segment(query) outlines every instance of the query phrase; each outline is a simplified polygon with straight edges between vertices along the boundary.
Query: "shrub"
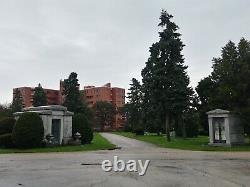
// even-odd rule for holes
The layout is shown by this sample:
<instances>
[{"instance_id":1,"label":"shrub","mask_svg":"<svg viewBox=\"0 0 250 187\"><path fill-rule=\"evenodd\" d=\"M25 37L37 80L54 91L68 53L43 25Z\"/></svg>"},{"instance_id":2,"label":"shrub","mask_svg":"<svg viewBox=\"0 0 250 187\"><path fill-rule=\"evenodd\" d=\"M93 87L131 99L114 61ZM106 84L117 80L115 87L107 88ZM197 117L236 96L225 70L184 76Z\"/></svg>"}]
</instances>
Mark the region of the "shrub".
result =
<instances>
[{"instance_id":1,"label":"shrub","mask_svg":"<svg viewBox=\"0 0 250 187\"><path fill-rule=\"evenodd\" d=\"M130 127L127 123L124 127L124 132L132 132L132 130L131 125Z\"/></svg>"},{"instance_id":2,"label":"shrub","mask_svg":"<svg viewBox=\"0 0 250 187\"><path fill-rule=\"evenodd\" d=\"M82 144L87 144L91 143L91 142L93 138L93 131L91 127L91 125L89 121L85 115L83 114L77 114L73 116L73 124L72 129L73 137L78 131L81 135L81 140Z\"/></svg>"},{"instance_id":3,"label":"shrub","mask_svg":"<svg viewBox=\"0 0 250 187\"><path fill-rule=\"evenodd\" d=\"M134 131L136 135L144 135L144 129L141 127L139 127L134 130Z\"/></svg>"},{"instance_id":4,"label":"shrub","mask_svg":"<svg viewBox=\"0 0 250 187\"><path fill-rule=\"evenodd\" d=\"M13 147L12 137L12 133L10 133L6 134L0 135L0 146L3 147L8 148Z\"/></svg>"},{"instance_id":5,"label":"shrub","mask_svg":"<svg viewBox=\"0 0 250 187\"><path fill-rule=\"evenodd\" d=\"M12 133L13 129L14 126L16 121L14 120L16 119L9 117L5 117L7 118L3 118L0 122L0 135L5 134Z\"/></svg>"},{"instance_id":6,"label":"shrub","mask_svg":"<svg viewBox=\"0 0 250 187\"><path fill-rule=\"evenodd\" d=\"M87 126L85 126L83 131L81 141L82 139L82 143L89 144L90 144L93 139L93 131L91 127Z\"/></svg>"},{"instance_id":7,"label":"shrub","mask_svg":"<svg viewBox=\"0 0 250 187\"><path fill-rule=\"evenodd\" d=\"M43 122L39 115L35 113L29 112L27 113L23 113L19 118L17 121L15 126L14 127L12 137L14 145L19 148L27 148L40 147L44 136L44 131Z\"/></svg>"}]
</instances>

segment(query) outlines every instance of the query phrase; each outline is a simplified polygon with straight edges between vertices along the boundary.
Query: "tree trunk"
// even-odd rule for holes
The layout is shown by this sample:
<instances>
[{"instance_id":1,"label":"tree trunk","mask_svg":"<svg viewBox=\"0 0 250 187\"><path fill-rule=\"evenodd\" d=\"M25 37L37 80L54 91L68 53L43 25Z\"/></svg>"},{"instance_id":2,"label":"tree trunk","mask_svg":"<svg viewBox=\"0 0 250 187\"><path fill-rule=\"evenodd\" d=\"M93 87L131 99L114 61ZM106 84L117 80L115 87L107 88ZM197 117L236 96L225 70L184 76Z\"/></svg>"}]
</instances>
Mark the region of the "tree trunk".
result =
<instances>
[{"instance_id":1,"label":"tree trunk","mask_svg":"<svg viewBox=\"0 0 250 187\"><path fill-rule=\"evenodd\" d=\"M180 116L182 125L182 135L185 140L186 137L186 127L185 123L183 119L183 116Z\"/></svg>"},{"instance_id":2,"label":"tree trunk","mask_svg":"<svg viewBox=\"0 0 250 187\"><path fill-rule=\"evenodd\" d=\"M170 133L170 117L168 112L165 117L166 132L166 137L168 142L172 141L171 140Z\"/></svg>"}]
</instances>

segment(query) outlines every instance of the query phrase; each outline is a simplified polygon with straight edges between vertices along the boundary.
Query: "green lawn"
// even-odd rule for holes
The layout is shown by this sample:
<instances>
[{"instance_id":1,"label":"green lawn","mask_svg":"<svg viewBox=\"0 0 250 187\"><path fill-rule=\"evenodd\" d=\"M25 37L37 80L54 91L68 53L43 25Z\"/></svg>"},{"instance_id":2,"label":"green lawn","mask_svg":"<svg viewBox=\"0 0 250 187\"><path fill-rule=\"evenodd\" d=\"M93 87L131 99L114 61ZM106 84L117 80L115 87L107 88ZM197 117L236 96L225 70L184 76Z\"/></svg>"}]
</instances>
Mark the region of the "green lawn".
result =
<instances>
[{"instance_id":1,"label":"green lawn","mask_svg":"<svg viewBox=\"0 0 250 187\"><path fill-rule=\"evenodd\" d=\"M95 133L94 136L93 140L91 144L75 146L63 146L44 148L25 149L6 149L0 148L0 154L7 153L36 153L55 152L72 152L85 151L98 150L111 149L115 147L115 145L114 145L109 142L98 133Z\"/></svg>"},{"instance_id":2,"label":"green lawn","mask_svg":"<svg viewBox=\"0 0 250 187\"><path fill-rule=\"evenodd\" d=\"M208 137L206 136L200 136L196 138L185 138L187 139L180 138L176 138L169 142L166 141L166 137L164 136L151 135L137 136L135 134L128 132L113 132L116 134L135 139L151 143L161 147L179 149L185 150L202 151L250 151L250 145L239 146L229 147L216 147L208 146Z\"/></svg>"}]
</instances>

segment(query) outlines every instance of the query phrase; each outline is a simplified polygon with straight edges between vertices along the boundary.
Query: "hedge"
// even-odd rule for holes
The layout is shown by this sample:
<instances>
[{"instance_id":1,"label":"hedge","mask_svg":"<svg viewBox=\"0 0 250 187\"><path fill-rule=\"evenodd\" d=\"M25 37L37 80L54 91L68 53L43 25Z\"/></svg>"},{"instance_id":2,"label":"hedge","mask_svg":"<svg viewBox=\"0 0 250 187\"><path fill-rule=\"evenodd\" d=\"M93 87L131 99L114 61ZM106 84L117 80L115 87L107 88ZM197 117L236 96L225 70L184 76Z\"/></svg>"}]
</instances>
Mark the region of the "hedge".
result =
<instances>
[{"instance_id":1,"label":"hedge","mask_svg":"<svg viewBox=\"0 0 250 187\"><path fill-rule=\"evenodd\" d=\"M10 133L6 134L0 135L0 147L8 148L13 147L12 137L12 133Z\"/></svg>"},{"instance_id":2,"label":"hedge","mask_svg":"<svg viewBox=\"0 0 250 187\"><path fill-rule=\"evenodd\" d=\"M2 118L4 119L0 120L0 135L5 134L12 133L13 129L14 126L16 121L15 119L10 117L5 117L7 118Z\"/></svg>"}]
</instances>

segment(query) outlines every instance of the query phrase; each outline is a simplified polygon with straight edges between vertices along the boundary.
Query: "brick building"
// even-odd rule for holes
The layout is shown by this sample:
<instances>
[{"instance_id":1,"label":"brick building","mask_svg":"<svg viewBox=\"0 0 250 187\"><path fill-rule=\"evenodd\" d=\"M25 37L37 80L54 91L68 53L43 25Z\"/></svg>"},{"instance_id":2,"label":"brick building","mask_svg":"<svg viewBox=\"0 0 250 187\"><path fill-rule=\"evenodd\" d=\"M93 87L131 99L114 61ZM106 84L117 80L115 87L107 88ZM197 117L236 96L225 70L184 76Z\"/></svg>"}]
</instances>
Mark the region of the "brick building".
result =
<instances>
[{"instance_id":1,"label":"brick building","mask_svg":"<svg viewBox=\"0 0 250 187\"><path fill-rule=\"evenodd\" d=\"M33 105L33 100L34 88L32 87L18 87L20 88L14 88L13 91L13 97L15 96L16 92L17 89L20 91L23 102L23 108L30 107ZM48 105L61 105L62 103L62 95L60 91L61 90L45 89L44 87L44 91L47 97L47 101Z\"/></svg>"},{"instance_id":2,"label":"brick building","mask_svg":"<svg viewBox=\"0 0 250 187\"><path fill-rule=\"evenodd\" d=\"M124 106L125 102L125 89L116 87L111 87L111 83L109 83L105 85L100 87L90 86L85 86L83 90L80 90L81 93L83 93L83 99L85 99L88 104L89 107L91 107L98 101L106 101L112 103L115 108L117 109ZM62 105L63 101L63 81L60 81L60 89L58 90L48 89L44 88L45 93L47 97L47 101L48 105ZM34 88L32 87L18 87L20 88L14 88L13 91L13 97L15 96L16 92L17 89L20 91L23 102L23 106L24 108L32 106L33 100ZM118 114L114 116L114 121L113 128L118 129L118 128L122 128L124 124L124 117L119 114Z\"/></svg>"},{"instance_id":3,"label":"brick building","mask_svg":"<svg viewBox=\"0 0 250 187\"><path fill-rule=\"evenodd\" d=\"M85 85L84 90L80 91L83 93L83 96L89 107L93 107L94 104L98 101L106 101L111 103L117 109L118 109L124 106L125 102L125 89L116 87L111 87L111 85L112 84L108 83L103 86L99 87L91 86L86 86ZM114 116L114 122L113 127L116 129L122 128L124 125L124 118L122 115L118 114Z\"/></svg>"}]
</instances>

